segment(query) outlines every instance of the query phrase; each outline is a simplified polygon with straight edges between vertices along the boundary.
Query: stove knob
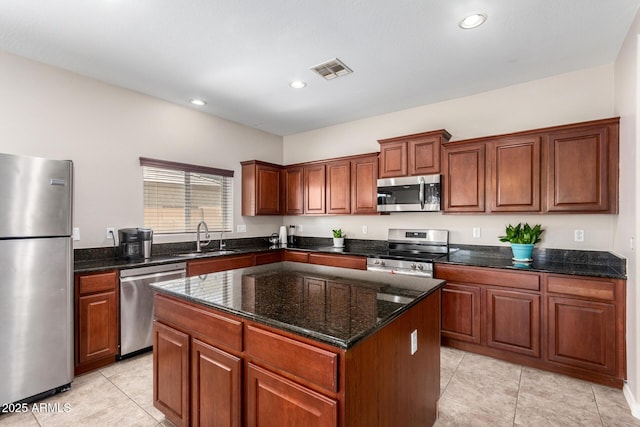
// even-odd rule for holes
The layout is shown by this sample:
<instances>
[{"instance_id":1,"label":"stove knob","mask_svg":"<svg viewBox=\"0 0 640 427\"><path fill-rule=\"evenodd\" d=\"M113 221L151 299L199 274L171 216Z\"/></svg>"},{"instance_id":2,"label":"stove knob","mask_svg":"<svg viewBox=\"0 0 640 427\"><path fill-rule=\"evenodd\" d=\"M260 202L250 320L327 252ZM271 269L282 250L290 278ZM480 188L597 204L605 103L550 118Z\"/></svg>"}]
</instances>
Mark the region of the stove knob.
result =
<instances>
[{"instance_id":1,"label":"stove knob","mask_svg":"<svg viewBox=\"0 0 640 427\"><path fill-rule=\"evenodd\" d=\"M422 264L418 264L417 268L420 270L423 270L424 269L424 265Z\"/></svg>"},{"instance_id":2,"label":"stove knob","mask_svg":"<svg viewBox=\"0 0 640 427\"><path fill-rule=\"evenodd\" d=\"M376 259L375 259L373 263L375 264L373 265L378 265L380 264L380 260Z\"/></svg>"},{"instance_id":3,"label":"stove knob","mask_svg":"<svg viewBox=\"0 0 640 427\"><path fill-rule=\"evenodd\" d=\"M416 265L415 263L411 263L410 266L412 269L416 269Z\"/></svg>"},{"instance_id":4,"label":"stove knob","mask_svg":"<svg viewBox=\"0 0 640 427\"><path fill-rule=\"evenodd\" d=\"M382 266L386 265L385 264L384 260L380 260L380 265Z\"/></svg>"}]
</instances>

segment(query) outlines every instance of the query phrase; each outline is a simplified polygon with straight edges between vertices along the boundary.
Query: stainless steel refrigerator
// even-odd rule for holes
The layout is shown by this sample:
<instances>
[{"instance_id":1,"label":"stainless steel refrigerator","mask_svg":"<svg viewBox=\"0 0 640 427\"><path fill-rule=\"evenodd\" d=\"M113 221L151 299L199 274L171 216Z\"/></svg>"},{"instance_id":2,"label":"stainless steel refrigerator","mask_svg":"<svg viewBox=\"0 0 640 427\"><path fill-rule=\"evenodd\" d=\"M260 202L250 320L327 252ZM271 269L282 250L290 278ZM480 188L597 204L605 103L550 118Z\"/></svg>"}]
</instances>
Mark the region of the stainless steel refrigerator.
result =
<instances>
[{"instance_id":1,"label":"stainless steel refrigerator","mask_svg":"<svg viewBox=\"0 0 640 427\"><path fill-rule=\"evenodd\" d=\"M64 389L73 381L73 301L72 202L72 161L62 161L5 154L0 154L0 406Z\"/></svg>"}]
</instances>

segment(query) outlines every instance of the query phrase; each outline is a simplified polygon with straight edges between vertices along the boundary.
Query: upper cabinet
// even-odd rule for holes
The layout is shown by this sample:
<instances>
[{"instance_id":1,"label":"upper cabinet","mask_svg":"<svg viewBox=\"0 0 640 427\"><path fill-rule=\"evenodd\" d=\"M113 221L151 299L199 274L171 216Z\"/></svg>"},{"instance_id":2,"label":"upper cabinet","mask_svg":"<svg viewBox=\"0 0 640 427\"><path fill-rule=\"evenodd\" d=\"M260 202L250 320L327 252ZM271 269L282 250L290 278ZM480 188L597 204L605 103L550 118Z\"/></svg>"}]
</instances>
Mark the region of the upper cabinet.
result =
<instances>
[{"instance_id":1,"label":"upper cabinet","mask_svg":"<svg viewBox=\"0 0 640 427\"><path fill-rule=\"evenodd\" d=\"M619 118L613 118L529 131L506 135L451 142L443 145L444 212L520 212L543 213L618 213L618 134Z\"/></svg>"},{"instance_id":2,"label":"upper cabinet","mask_svg":"<svg viewBox=\"0 0 640 427\"><path fill-rule=\"evenodd\" d=\"M241 162L242 168L242 216L270 215L283 215L283 210L282 204L284 187L282 166L259 161L247 161Z\"/></svg>"},{"instance_id":3,"label":"upper cabinet","mask_svg":"<svg viewBox=\"0 0 640 427\"><path fill-rule=\"evenodd\" d=\"M287 167L285 170L285 192L284 196L285 200L285 215L300 215L304 213L304 171L303 167Z\"/></svg>"},{"instance_id":4,"label":"upper cabinet","mask_svg":"<svg viewBox=\"0 0 640 427\"><path fill-rule=\"evenodd\" d=\"M374 153L367 155L360 156L351 159L351 214L377 214L377 189L378 167L378 156Z\"/></svg>"},{"instance_id":5,"label":"upper cabinet","mask_svg":"<svg viewBox=\"0 0 640 427\"><path fill-rule=\"evenodd\" d=\"M316 164L304 166L304 214L322 214L326 213L326 204L325 200L326 186L325 179L326 175L325 164Z\"/></svg>"},{"instance_id":6,"label":"upper cabinet","mask_svg":"<svg viewBox=\"0 0 640 427\"><path fill-rule=\"evenodd\" d=\"M440 162L441 144L449 140L451 136L446 130L433 131L391 138L378 141L380 145L380 151L379 178L387 178L420 175L436 174L440 173Z\"/></svg>"}]
</instances>

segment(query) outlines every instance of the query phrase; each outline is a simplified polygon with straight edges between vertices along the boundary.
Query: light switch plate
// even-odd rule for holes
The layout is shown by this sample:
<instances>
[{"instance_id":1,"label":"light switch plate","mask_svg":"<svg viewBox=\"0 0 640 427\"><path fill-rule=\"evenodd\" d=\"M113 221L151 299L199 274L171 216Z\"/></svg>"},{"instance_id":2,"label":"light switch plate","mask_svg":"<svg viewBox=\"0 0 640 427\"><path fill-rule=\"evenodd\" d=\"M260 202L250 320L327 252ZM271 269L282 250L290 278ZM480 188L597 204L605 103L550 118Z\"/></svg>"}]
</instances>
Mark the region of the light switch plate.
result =
<instances>
[{"instance_id":1,"label":"light switch plate","mask_svg":"<svg viewBox=\"0 0 640 427\"><path fill-rule=\"evenodd\" d=\"M237 227L237 231L238 233L242 233L246 232L246 224L238 224Z\"/></svg>"},{"instance_id":2,"label":"light switch plate","mask_svg":"<svg viewBox=\"0 0 640 427\"><path fill-rule=\"evenodd\" d=\"M78 227L74 227L72 233L72 237L73 241L79 241L80 239L80 230Z\"/></svg>"}]
</instances>

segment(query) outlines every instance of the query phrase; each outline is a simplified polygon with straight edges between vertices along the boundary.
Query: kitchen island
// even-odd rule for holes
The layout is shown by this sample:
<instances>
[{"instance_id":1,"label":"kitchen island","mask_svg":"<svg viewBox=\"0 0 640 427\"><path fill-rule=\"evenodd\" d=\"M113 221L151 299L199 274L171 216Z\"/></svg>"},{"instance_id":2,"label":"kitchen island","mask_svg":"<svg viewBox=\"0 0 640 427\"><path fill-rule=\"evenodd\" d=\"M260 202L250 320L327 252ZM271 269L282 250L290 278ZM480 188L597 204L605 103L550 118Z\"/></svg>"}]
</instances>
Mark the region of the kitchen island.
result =
<instances>
[{"instance_id":1,"label":"kitchen island","mask_svg":"<svg viewBox=\"0 0 640 427\"><path fill-rule=\"evenodd\" d=\"M440 290L444 281L330 267L284 262L214 273L156 284L154 334L154 405L177 425L384 426L421 426L434 424L439 393L440 311Z\"/></svg>"}]
</instances>

